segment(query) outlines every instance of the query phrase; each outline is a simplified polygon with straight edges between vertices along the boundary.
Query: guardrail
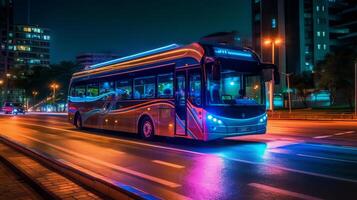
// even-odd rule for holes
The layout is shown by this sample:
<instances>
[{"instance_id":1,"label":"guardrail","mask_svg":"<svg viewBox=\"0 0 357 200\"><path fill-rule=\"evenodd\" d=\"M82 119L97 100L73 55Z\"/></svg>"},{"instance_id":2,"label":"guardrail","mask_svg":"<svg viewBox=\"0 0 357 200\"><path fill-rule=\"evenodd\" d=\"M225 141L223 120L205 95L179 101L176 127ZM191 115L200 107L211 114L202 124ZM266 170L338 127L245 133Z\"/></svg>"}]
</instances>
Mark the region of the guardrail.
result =
<instances>
[{"instance_id":1,"label":"guardrail","mask_svg":"<svg viewBox=\"0 0 357 200\"><path fill-rule=\"evenodd\" d=\"M334 114L330 113L303 113L299 112L295 113L294 112L290 113L286 112L282 112L276 111L278 112L268 112L268 115L269 119L291 119L310 120L357 120L357 116L353 114L349 113L338 113Z\"/></svg>"}]
</instances>

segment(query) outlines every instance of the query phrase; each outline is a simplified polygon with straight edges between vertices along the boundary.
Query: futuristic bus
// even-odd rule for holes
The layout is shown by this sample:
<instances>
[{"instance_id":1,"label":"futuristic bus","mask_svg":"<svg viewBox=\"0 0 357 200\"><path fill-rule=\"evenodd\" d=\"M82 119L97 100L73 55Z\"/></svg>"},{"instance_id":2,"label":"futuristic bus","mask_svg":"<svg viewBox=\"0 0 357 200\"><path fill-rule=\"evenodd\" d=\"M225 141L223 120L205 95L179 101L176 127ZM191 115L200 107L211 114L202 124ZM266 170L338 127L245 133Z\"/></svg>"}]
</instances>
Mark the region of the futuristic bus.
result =
<instances>
[{"instance_id":1,"label":"futuristic bus","mask_svg":"<svg viewBox=\"0 0 357 200\"><path fill-rule=\"evenodd\" d=\"M71 80L68 101L68 120L78 128L84 127L134 133L139 133L144 139L150 139L155 135L160 136L177 137L201 140L205 141L227 137L251 134L264 134L266 130L267 118L265 102L266 98L265 82L272 80L273 76L278 74L274 65L261 63L257 55L252 50L225 45L202 43L195 43L185 46L180 46L175 44L90 66L80 72L74 74Z\"/></svg>"}]
</instances>

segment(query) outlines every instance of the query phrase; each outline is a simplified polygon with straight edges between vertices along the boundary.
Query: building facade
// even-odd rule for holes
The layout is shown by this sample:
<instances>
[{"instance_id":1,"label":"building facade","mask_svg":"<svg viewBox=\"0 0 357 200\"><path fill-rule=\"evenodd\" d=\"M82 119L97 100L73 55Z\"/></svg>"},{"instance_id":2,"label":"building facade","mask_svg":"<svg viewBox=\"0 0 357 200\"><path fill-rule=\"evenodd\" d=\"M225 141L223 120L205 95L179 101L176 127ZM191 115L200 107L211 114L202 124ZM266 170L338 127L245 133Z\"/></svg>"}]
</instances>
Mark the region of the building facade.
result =
<instances>
[{"instance_id":1,"label":"building facade","mask_svg":"<svg viewBox=\"0 0 357 200\"><path fill-rule=\"evenodd\" d=\"M14 17L13 16L13 4L12 0L0 0L0 77L3 77L7 72L9 68L9 66L13 65L13 52L11 52L8 48L9 44L13 42L10 38L11 35L13 30Z\"/></svg>"},{"instance_id":2,"label":"building facade","mask_svg":"<svg viewBox=\"0 0 357 200\"><path fill-rule=\"evenodd\" d=\"M12 36L13 43L9 47L10 50L14 52L14 67L26 66L30 68L33 66L40 66L49 67L50 63L50 33L49 29L41 27L34 25L15 25L15 27Z\"/></svg>"},{"instance_id":3,"label":"building facade","mask_svg":"<svg viewBox=\"0 0 357 200\"><path fill-rule=\"evenodd\" d=\"M111 60L121 57L117 54L115 53L81 53L76 56L76 63L84 68L88 67L92 65L96 64L110 60Z\"/></svg>"}]
</instances>

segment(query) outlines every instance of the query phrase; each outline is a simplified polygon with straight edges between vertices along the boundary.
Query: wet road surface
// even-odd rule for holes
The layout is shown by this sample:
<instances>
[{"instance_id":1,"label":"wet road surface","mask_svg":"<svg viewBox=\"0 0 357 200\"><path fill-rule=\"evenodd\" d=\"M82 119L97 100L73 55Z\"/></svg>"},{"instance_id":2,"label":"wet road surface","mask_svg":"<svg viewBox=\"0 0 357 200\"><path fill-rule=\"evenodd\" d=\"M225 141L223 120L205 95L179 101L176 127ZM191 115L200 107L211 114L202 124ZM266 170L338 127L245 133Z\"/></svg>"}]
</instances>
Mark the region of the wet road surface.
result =
<instances>
[{"instance_id":1,"label":"wet road surface","mask_svg":"<svg viewBox=\"0 0 357 200\"><path fill-rule=\"evenodd\" d=\"M157 138L151 142L144 141L130 134L93 130L76 130L72 125L67 123L65 116L38 115L28 115L20 116L0 115L0 135L68 164L106 177L118 182L132 186L163 199L354 199L357 194L357 122L329 121L269 120L268 134L253 136L236 137L207 143L167 138Z\"/></svg>"}]
</instances>

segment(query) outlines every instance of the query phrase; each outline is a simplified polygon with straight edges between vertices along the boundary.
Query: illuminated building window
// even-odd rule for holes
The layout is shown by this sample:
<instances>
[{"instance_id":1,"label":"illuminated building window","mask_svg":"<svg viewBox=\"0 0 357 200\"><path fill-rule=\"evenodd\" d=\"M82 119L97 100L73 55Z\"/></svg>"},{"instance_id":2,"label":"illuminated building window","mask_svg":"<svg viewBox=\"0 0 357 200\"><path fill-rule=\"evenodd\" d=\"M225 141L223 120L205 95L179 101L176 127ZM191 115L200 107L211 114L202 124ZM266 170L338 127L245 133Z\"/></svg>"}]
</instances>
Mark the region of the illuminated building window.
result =
<instances>
[{"instance_id":1,"label":"illuminated building window","mask_svg":"<svg viewBox=\"0 0 357 200\"><path fill-rule=\"evenodd\" d=\"M326 50L327 49L327 45L325 44L323 44L323 49Z\"/></svg>"},{"instance_id":2,"label":"illuminated building window","mask_svg":"<svg viewBox=\"0 0 357 200\"><path fill-rule=\"evenodd\" d=\"M272 28L276 28L276 19L274 17L272 20Z\"/></svg>"},{"instance_id":3,"label":"illuminated building window","mask_svg":"<svg viewBox=\"0 0 357 200\"><path fill-rule=\"evenodd\" d=\"M321 48L321 44L317 44L317 48L320 50Z\"/></svg>"},{"instance_id":4,"label":"illuminated building window","mask_svg":"<svg viewBox=\"0 0 357 200\"><path fill-rule=\"evenodd\" d=\"M322 34L323 37L325 37L325 31L323 31Z\"/></svg>"},{"instance_id":5,"label":"illuminated building window","mask_svg":"<svg viewBox=\"0 0 357 200\"><path fill-rule=\"evenodd\" d=\"M321 9L320 8L319 6L316 6L316 10L317 12Z\"/></svg>"},{"instance_id":6,"label":"illuminated building window","mask_svg":"<svg viewBox=\"0 0 357 200\"><path fill-rule=\"evenodd\" d=\"M317 31L317 37L320 37L320 31Z\"/></svg>"},{"instance_id":7,"label":"illuminated building window","mask_svg":"<svg viewBox=\"0 0 357 200\"><path fill-rule=\"evenodd\" d=\"M324 5L323 7L322 5L322 11L326 10L325 9Z\"/></svg>"}]
</instances>

